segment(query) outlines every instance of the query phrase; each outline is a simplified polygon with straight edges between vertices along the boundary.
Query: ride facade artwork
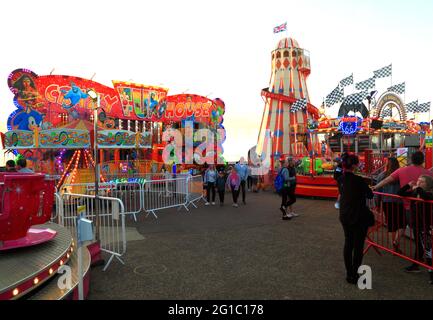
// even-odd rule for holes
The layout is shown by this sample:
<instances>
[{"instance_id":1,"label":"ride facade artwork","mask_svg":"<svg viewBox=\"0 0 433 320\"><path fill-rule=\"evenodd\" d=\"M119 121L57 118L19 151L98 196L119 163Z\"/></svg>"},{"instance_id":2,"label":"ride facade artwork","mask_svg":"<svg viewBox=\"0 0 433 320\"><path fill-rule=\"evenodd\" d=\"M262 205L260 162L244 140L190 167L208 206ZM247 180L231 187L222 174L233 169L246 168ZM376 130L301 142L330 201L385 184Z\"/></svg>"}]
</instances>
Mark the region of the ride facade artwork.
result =
<instances>
[{"instance_id":1,"label":"ride facade artwork","mask_svg":"<svg viewBox=\"0 0 433 320\"><path fill-rule=\"evenodd\" d=\"M39 75L27 69L16 69L8 76L8 85L14 96L13 100L16 110L8 117L7 126L9 131L1 136L5 148L25 156L37 171L53 174L63 174L66 167L87 169L94 161L89 149L93 147L93 133L94 110L98 105L86 93L91 89L97 92L100 97L97 126L98 130L97 138L100 158L102 163L106 162L107 174L117 170L121 161L150 161L162 163L162 149L171 142L163 140L163 132L170 128L176 129L184 134L186 120L192 123L193 130L209 129L216 134L224 133L223 118L225 111L225 103L220 99L213 99L193 94L181 94L169 96L166 88L113 80L113 88L101 84L94 81L77 77L61 75ZM221 138L216 146L215 158L222 157L223 151ZM175 161L180 164L186 160L183 152ZM204 144L201 140L194 143L195 146ZM43 167L51 159L57 159ZM207 148L203 148L203 157Z\"/></svg>"},{"instance_id":2,"label":"ride facade artwork","mask_svg":"<svg viewBox=\"0 0 433 320\"><path fill-rule=\"evenodd\" d=\"M374 77L354 84L352 75L342 80L326 98L319 109L310 103L306 80L310 73L310 56L308 51L300 47L296 40L288 37L280 40L271 55L272 60L269 87L262 90L261 94L265 101L265 105L257 143L256 152L260 159L270 158L270 180L275 177L280 159L290 156L295 158L297 163L298 179L296 194L305 196L336 197L338 193L336 183L332 176L335 165L334 160L344 152L352 152L359 155L361 163L360 168L365 176L370 178L382 170L389 155L400 155L401 162L410 157L411 153L421 148L426 154L426 167L432 167L431 129L430 123L417 123L413 120L408 120L407 112L415 113L430 112L430 103L419 104L414 102L406 104L401 96L405 91L405 83L391 86L376 100L375 80L379 78L389 77L392 73L392 64L374 72ZM338 118L331 118L325 114L326 108L339 103ZM357 92L345 96L345 86L355 85Z\"/></svg>"}]
</instances>

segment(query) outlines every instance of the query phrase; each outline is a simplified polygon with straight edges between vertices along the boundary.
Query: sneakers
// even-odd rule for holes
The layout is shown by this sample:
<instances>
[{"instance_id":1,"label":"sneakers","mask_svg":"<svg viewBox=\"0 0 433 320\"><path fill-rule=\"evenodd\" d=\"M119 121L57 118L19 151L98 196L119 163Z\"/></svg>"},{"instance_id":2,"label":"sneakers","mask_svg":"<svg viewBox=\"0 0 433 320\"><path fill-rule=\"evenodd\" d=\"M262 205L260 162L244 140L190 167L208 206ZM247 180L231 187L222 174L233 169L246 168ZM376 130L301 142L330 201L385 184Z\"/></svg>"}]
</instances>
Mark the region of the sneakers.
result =
<instances>
[{"instance_id":1,"label":"sneakers","mask_svg":"<svg viewBox=\"0 0 433 320\"><path fill-rule=\"evenodd\" d=\"M217 203L213 202L212 201L212 205L215 205Z\"/></svg>"},{"instance_id":2,"label":"sneakers","mask_svg":"<svg viewBox=\"0 0 433 320\"><path fill-rule=\"evenodd\" d=\"M238 206L237 202L236 204L235 202L232 206L237 208Z\"/></svg>"},{"instance_id":3,"label":"sneakers","mask_svg":"<svg viewBox=\"0 0 433 320\"><path fill-rule=\"evenodd\" d=\"M298 217L301 215L299 214L294 212L290 212L290 214L294 217Z\"/></svg>"},{"instance_id":4,"label":"sneakers","mask_svg":"<svg viewBox=\"0 0 433 320\"><path fill-rule=\"evenodd\" d=\"M293 218L291 217L290 217L287 215L283 215L282 218L282 220L289 220Z\"/></svg>"},{"instance_id":5,"label":"sneakers","mask_svg":"<svg viewBox=\"0 0 433 320\"><path fill-rule=\"evenodd\" d=\"M340 209L340 205L339 202L336 202L334 205L334 206L336 209Z\"/></svg>"},{"instance_id":6,"label":"sneakers","mask_svg":"<svg viewBox=\"0 0 433 320\"><path fill-rule=\"evenodd\" d=\"M296 216L293 215L293 213L290 213L290 212L285 215L290 218L290 219Z\"/></svg>"},{"instance_id":7,"label":"sneakers","mask_svg":"<svg viewBox=\"0 0 433 320\"><path fill-rule=\"evenodd\" d=\"M413 264L405 268L405 272L412 273L419 273L420 271L419 266L417 264Z\"/></svg>"},{"instance_id":8,"label":"sneakers","mask_svg":"<svg viewBox=\"0 0 433 320\"><path fill-rule=\"evenodd\" d=\"M207 202L206 201L205 206L209 206L210 204L211 203Z\"/></svg>"}]
</instances>

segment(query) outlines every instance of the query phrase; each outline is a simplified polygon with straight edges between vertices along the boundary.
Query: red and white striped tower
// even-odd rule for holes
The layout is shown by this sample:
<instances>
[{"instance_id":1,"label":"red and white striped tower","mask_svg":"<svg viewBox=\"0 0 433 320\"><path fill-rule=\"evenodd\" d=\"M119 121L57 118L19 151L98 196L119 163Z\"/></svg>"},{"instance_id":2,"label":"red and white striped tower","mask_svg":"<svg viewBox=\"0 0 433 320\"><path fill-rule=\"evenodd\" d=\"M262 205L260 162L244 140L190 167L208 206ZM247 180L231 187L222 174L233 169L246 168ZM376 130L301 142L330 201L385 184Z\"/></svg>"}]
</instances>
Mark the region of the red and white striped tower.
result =
<instances>
[{"instance_id":1,"label":"red and white striped tower","mask_svg":"<svg viewBox=\"0 0 433 320\"><path fill-rule=\"evenodd\" d=\"M310 57L308 51L299 47L297 41L291 38L284 38L278 42L276 49L272 53L272 69L269 88L263 89L261 94L265 101L265 107L258 139L257 148L257 153L260 154L265 148L265 144L266 132L270 133L270 137L272 142L272 158L275 159L289 155L307 155L309 150L311 150L311 140L308 134L307 124L309 119L318 118L318 111L310 102L306 81L307 78L310 73ZM299 99L307 99L307 108L294 112L290 112L290 107Z\"/></svg>"}]
</instances>

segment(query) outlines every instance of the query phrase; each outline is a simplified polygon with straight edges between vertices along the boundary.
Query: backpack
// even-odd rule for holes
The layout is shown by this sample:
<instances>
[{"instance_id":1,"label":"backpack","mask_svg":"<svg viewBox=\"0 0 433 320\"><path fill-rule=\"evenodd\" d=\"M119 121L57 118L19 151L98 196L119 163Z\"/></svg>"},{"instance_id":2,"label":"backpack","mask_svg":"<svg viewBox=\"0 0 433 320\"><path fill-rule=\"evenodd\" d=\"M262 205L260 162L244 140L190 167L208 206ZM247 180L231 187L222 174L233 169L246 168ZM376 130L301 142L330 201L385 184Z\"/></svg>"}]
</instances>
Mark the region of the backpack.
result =
<instances>
[{"instance_id":1,"label":"backpack","mask_svg":"<svg viewBox=\"0 0 433 320\"><path fill-rule=\"evenodd\" d=\"M282 174L282 173L285 168L284 168L282 169L281 169L275 178L274 183L274 185L276 192L280 194L281 193L284 186L285 186L285 182L284 177Z\"/></svg>"}]
</instances>

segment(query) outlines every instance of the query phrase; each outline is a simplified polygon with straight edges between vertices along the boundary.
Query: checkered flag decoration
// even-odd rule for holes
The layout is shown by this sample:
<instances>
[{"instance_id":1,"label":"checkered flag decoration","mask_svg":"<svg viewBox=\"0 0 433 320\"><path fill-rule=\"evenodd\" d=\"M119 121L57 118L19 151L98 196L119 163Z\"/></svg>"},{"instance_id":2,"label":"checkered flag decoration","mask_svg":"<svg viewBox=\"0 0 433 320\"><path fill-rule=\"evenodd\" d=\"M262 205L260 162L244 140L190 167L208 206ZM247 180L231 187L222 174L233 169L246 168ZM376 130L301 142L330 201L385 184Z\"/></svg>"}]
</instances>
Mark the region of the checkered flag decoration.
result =
<instances>
[{"instance_id":1,"label":"checkered flag decoration","mask_svg":"<svg viewBox=\"0 0 433 320\"><path fill-rule=\"evenodd\" d=\"M339 85L343 88L349 85L353 84L353 74L349 76L340 81Z\"/></svg>"},{"instance_id":2,"label":"checkered flag decoration","mask_svg":"<svg viewBox=\"0 0 433 320\"><path fill-rule=\"evenodd\" d=\"M411 112L413 113L417 112L418 108L418 100L411 102L407 104L406 103L406 108L407 112Z\"/></svg>"},{"instance_id":3,"label":"checkered flag decoration","mask_svg":"<svg viewBox=\"0 0 433 320\"><path fill-rule=\"evenodd\" d=\"M382 117L392 117L392 109L390 108L386 108L386 109L381 111L383 112L381 113Z\"/></svg>"},{"instance_id":4,"label":"checkered flag decoration","mask_svg":"<svg viewBox=\"0 0 433 320\"><path fill-rule=\"evenodd\" d=\"M325 100L326 106L328 106L330 107L339 102L343 101L344 95L343 88L340 88L338 85L331 93L327 95Z\"/></svg>"},{"instance_id":5,"label":"checkered flag decoration","mask_svg":"<svg viewBox=\"0 0 433 320\"><path fill-rule=\"evenodd\" d=\"M418 107L417 112L420 113L425 113L430 111L431 103L432 102L426 102L428 103L423 103L418 105Z\"/></svg>"},{"instance_id":6,"label":"checkered flag decoration","mask_svg":"<svg viewBox=\"0 0 433 320\"><path fill-rule=\"evenodd\" d=\"M368 95L368 91L361 91L363 92L355 93L350 95L345 98L343 104L354 105L361 104L363 100L365 100Z\"/></svg>"},{"instance_id":7,"label":"checkered flag decoration","mask_svg":"<svg viewBox=\"0 0 433 320\"><path fill-rule=\"evenodd\" d=\"M375 79L374 77L358 83L356 83L355 88L358 90L367 90L375 87Z\"/></svg>"},{"instance_id":8,"label":"checkered flag decoration","mask_svg":"<svg viewBox=\"0 0 433 320\"><path fill-rule=\"evenodd\" d=\"M386 90L400 94L406 93L405 92L405 82L401 83L390 87Z\"/></svg>"},{"instance_id":9,"label":"checkered flag decoration","mask_svg":"<svg viewBox=\"0 0 433 320\"><path fill-rule=\"evenodd\" d=\"M295 112L300 110L306 108L307 104L307 99L305 98L301 99L299 99L294 103L293 103L290 110L291 112Z\"/></svg>"},{"instance_id":10,"label":"checkered flag decoration","mask_svg":"<svg viewBox=\"0 0 433 320\"><path fill-rule=\"evenodd\" d=\"M384 67L378 70L374 71L374 78L384 78L392 76L392 63L391 65Z\"/></svg>"}]
</instances>

